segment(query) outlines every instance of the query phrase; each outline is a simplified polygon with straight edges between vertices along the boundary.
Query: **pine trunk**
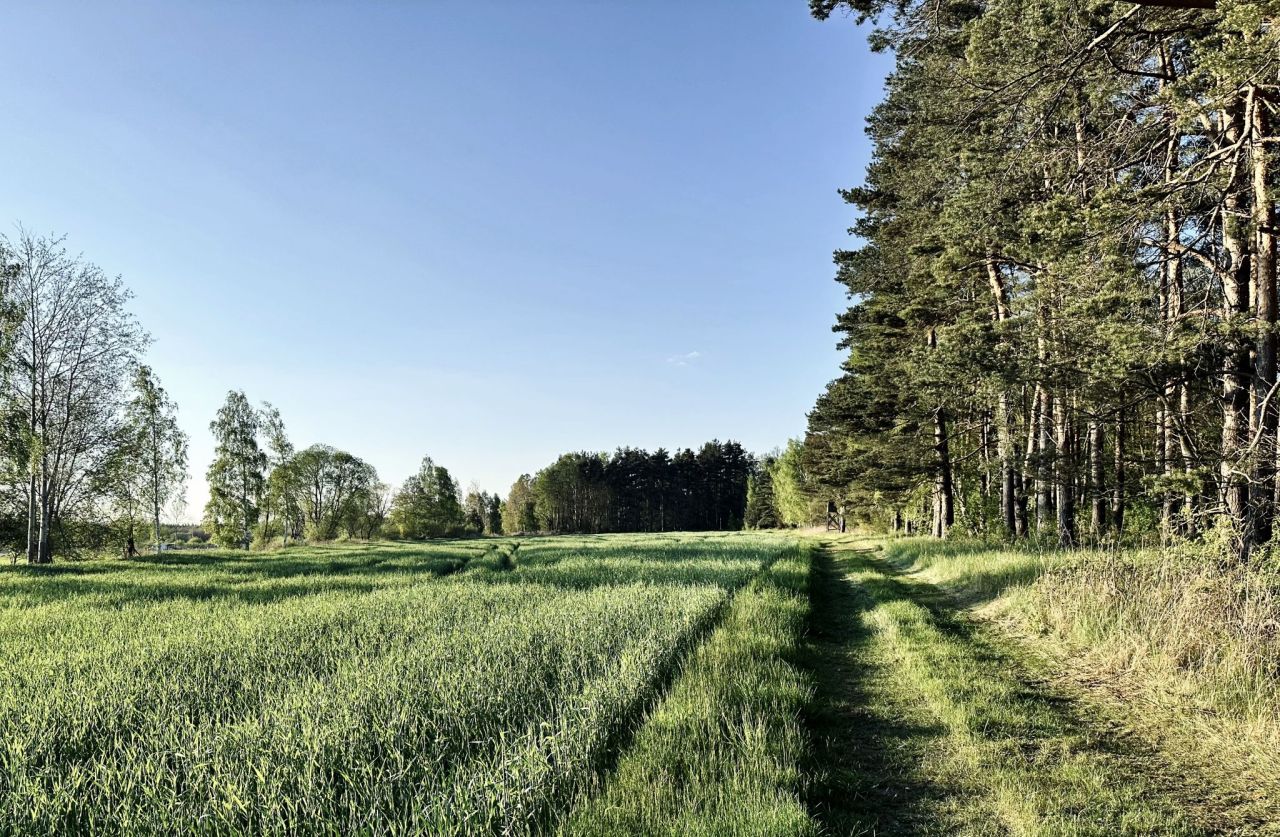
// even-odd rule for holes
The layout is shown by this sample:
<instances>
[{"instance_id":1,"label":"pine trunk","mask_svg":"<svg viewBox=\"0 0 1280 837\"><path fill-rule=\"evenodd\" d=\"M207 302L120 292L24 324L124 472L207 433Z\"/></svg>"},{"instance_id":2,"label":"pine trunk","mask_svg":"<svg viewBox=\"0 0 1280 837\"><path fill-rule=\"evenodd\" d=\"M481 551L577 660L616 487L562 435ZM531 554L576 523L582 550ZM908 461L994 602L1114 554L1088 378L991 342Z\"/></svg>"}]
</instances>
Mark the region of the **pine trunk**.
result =
<instances>
[{"instance_id":1,"label":"pine trunk","mask_svg":"<svg viewBox=\"0 0 1280 837\"><path fill-rule=\"evenodd\" d=\"M1000 465L1000 500L1001 516L1006 536L1018 537L1016 466L1015 468L1016 454L1014 450L1013 433L1008 393L1003 391L999 394L997 415L998 449Z\"/></svg>"},{"instance_id":2,"label":"pine trunk","mask_svg":"<svg viewBox=\"0 0 1280 837\"><path fill-rule=\"evenodd\" d=\"M1042 386L1039 391L1039 453L1036 474L1037 491L1036 496L1036 509L1037 531L1042 534L1048 531L1053 506L1052 483L1052 471L1055 466L1058 453L1055 449L1055 436L1054 397Z\"/></svg>"},{"instance_id":3,"label":"pine trunk","mask_svg":"<svg viewBox=\"0 0 1280 837\"><path fill-rule=\"evenodd\" d=\"M1256 337L1254 376L1254 431L1259 447L1250 490L1254 543L1266 543L1271 538L1275 507L1276 475L1276 452L1274 447L1280 415L1274 391L1277 373L1277 334L1276 246L1274 233L1274 210L1268 191L1270 176L1270 156L1264 143L1270 121L1263 91L1255 89L1252 101L1252 132L1250 152L1253 195L1253 225L1255 233L1253 261Z\"/></svg>"},{"instance_id":4,"label":"pine trunk","mask_svg":"<svg viewBox=\"0 0 1280 837\"><path fill-rule=\"evenodd\" d=\"M941 538L945 538L954 522L953 475L949 451L949 443L946 416L944 410L940 408L934 411L935 423L935 446L938 470L937 485L937 510L934 530L934 534Z\"/></svg>"},{"instance_id":5,"label":"pine trunk","mask_svg":"<svg viewBox=\"0 0 1280 837\"><path fill-rule=\"evenodd\" d=\"M1102 420L1094 418L1088 424L1090 468L1091 530L1094 538L1101 538L1106 532L1108 524L1107 503L1105 484L1105 468L1103 456L1104 435Z\"/></svg>"},{"instance_id":6,"label":"pine trunk","mask_svg":"<svg viewBox=\"0 0 1280 837\"><path fill-rule=\"evenodd\" d=\"M1077 541L1075 515L1075 472L1073 458L1073 443L1067 398L1061 395L1054 400L1054 437L1055 441L1054 474L1057 496L1058 543L1061 548L1075 547Z\"/></svg>"},{"instance_id":7,"label":"pine trunk","mask_svg":"<svg viewBox=\"0 0 1280 837\"><path fill-rule=\"evenodd\" d=\"M1236 548L1239 559L1248 558L1253 541L1253 530L1248 524L1249 496L1248 480L1243 472L1247 432L1250 422L1250 400L1252 368L1249 347L1239 334L1249 313L1251 276L1250 242L1239 219L1245 212L1243 186L1235 176L1223 201L1222 241L1229 262L1223 277L1223 315L1229 329L1224 348L1225 366L1222 385L1223 405L1221 458L1219 468L1222 503L1236 532ZM1225 142L1231 144L1241 141L1244 131L1244 102L1238 95L1227 107L1227 126Z\"/></svg>"},{"instance_id":8,"label":"pine trunk","mask_svg":"<svg viewBox=\"0 0 1280 837\"><path fill-rule=\"evenodd\" d=\"M1125 444L1126 438L1125 431L1124 410L1117 411L1114 435L1114 479L1111 495L1111 521L1117 536L1122 535L1127 502L1126 493L1126 459Z\"/></svg>"}]
</instances>

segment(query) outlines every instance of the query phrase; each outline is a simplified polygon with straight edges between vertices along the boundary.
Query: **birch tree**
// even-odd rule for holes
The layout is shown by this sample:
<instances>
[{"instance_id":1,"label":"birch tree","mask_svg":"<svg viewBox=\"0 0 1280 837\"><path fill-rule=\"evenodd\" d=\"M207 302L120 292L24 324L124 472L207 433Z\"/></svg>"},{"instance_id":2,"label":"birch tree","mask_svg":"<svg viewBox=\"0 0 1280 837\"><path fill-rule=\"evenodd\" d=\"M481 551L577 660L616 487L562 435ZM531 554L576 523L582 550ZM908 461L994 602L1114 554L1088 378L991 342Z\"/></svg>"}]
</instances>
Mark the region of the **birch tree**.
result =
<instances>
[{"instance_id":1,"label":"birch tree","mask_svg":"<svg viewBox=\"0 0 1280 837\"><path fill-rule=\"evenodd\" d=\"M133 394L126 408L126 416L141 475L140 496L151 517L153 543L156 553L160 551L160 529L162 512L181 500L187 477L187 455L188 437L177 424L177 407L160 384L151 367L142 364L135 372L133 379Z\"/></svg>"},{"instance_id":2,"label":"birch tree","mask_svg":"<svg viewBox=\"0 0 1280 837\"><path fill-rule=\"evenodd\" d=\"M148 338L125 307L130 295L120 278L107 276L99 267L67 252L61 239L36 236L21 230L15 240L2 242L12 261L12 299L20 314L8 366L6 392L15 412L22 415L20 444L26 476L26 556L30 563L50 563L55 555L55 532L69 515L88 511L96 497L93 489L107 473L120 443L128 376Z\"/></svg>"},{"instance_id":3,"label":"birch tree","mask_svg":"<svg viewBox=\"0 0 1280 837\"><path fill-rule=\"evenodd\" d=\"M269 460L258 442L261 429L261 414L252 406L243 392L231 391L210 426L215 442L215 458L207 473L210 495L205 511L205 524L217 541L225 546L237 546L248 549L251 544L253 528L257 523L266 480L265 471Z\"/></svg>"}]
</instances>

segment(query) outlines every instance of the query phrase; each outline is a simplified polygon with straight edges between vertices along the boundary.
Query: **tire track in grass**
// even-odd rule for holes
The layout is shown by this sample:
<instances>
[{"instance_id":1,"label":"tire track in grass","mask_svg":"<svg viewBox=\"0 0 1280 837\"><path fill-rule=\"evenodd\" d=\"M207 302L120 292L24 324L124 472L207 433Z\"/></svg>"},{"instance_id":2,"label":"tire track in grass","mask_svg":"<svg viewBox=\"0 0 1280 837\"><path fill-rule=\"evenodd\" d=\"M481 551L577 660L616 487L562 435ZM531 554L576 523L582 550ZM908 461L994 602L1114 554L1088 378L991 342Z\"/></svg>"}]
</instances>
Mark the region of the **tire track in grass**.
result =
<instances>
[{"instance_id":1,"label":"tire track in grass","mask_svg":"<svg viewBox=\"0 0 1280 837\"><path fill-rule=\"evenodd\" d=\"M1031 681L1016 658L983 628L956 615L948 599L933 585L894 573L881 560L844 542L820 556L825 568L815 579L815 620L833 619L814 642L814 661L819 673L818 701L810 720L824 746L818 752L819 781L811 802L831 833L1081 835L1155 834L1172 835L1212 833L1212 829L1194 823L1169 797L1153 754L1115 736L1045 684Z\"/></svg>"},{"instance_id":2,"label":"tire track in grass","mask_svg":"<svg viewBox=\"0 0 1280 837\"><path fill-rule=\"evenodd\" d=\"M621 703L604 708L602 718L562 718L559 729L532 751L518 736L496 750L490 759L500 775L521 775L523 792L518 820L507 823L503 833L550 833L577 801L597 789L616 766L621 754L627 750L644 718L663 700L682 673L689 659L723 623L738 593L766 574L779 560L800 546L794 541L783 543L733 587L720 587L724 595L673 642L658 658L653 675ZM588 701L588 710L596 705Z\"/></svg>"},{"instance_id":3,"label":"tire track in grass","mask_svg":"<svg viewBox=\"0 0 1280 837\"><path fill-rule=\"evenodd\" d=\"M815 696L805 715L814 743L810 808L831 835L948 833L945 800L961 789L942 782L935 772L924 769L945 730L916 693L902 689L892 661L874 641L874 633L865 616L877 604L835 560L827 544L815 552L811 589L811 612L807 662L814 675Z\"/></svg>"},{"instance_id":4,"label":"tire track in grass","mask_svg":"<svg viewBox=\"0 0 1280 837\"><path fill-rule=\"evenodd\" d=\"M808 549L791 546L764 565L754 578L731 596L712 628L673 669L669 680L637 714L637 723L623 735L627 740L594 794L583 794L557 829L561 835L757 834L762 835L815 835L816 826L804 807L800 792L806 740L799 714L808 697L808 683L795 658L804 626L807 608Z\"/></svg>"}]
</instances>

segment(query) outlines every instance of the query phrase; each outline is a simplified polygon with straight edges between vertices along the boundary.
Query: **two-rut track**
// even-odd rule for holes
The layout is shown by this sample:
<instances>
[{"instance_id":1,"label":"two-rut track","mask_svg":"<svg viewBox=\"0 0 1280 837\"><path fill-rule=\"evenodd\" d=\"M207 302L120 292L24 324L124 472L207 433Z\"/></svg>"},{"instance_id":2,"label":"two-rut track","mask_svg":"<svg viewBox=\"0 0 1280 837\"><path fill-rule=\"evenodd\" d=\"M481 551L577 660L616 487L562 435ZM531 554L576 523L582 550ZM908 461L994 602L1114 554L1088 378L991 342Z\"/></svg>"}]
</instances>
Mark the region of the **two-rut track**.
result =
<instances>
[{"instance_id":1,"label":"two-rut track","mask_svg":"<svg viewBox=\"0 0 1280 837\"><path fill-rule=\"evenodd\" d=\"M1036 669L1000 631L967 615L933 585L895 571L878 557L871 541L825 542L813 566L810 652L817 693L808 718L815 749L810 807L829 834L1014 834L1079 835L1231 833L1198 806L1186 777L1173 777L1157 753L1086 704L1037 675Z\"/></svg>"}]
</instances>

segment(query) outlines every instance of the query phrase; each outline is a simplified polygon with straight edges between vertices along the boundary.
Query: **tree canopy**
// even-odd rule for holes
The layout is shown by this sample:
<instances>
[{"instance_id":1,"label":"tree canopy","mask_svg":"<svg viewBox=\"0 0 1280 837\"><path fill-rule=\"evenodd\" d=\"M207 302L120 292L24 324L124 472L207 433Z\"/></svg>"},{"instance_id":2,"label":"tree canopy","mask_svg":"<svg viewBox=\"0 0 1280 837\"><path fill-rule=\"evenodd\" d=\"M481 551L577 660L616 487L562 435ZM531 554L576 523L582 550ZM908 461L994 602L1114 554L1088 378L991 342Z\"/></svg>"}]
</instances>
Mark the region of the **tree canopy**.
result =
<instances>
[{"instance_id":1,"label":"tree canopy","mask_svg":"<svg viewBox=\"0 0 1280 837\"><path fill-rule=\"evenodd\" d=\"M651 453L637 448L618 448L612 455L586 452L566 453L532 477L524 475L514 484L507 499L504 525L508 531L615 532L729 530L742 528L746 509L748 480L755 470L755 461L737 442L712 440L696 451L687 448L672 454L661 448Z\"/></svg>"},{"instance_id":2,"label":"tree canopy","mask_svg":"<svg viewBox=\"0 0 1280 837\"><path fill-rule=\"evenodd\" d=\"M867 121L875 152L863 184L843 194L856 210L857 247L836 253L837 275L851 301L835 326L848 359L810 412L804 464L814 479L855 505L920 519L939 535L954 526L1017 537L1039 534L1065 545L1116 535L1140 519L1157 520L1166 533L1194 534L1222 522L1242 554L1271 539L1277 493L1276 304L1276 133L1279 3L1222 1L1215 10L1184 10L1061 0L990 0L986 2L813 2L813 14L824 19L839 11L877 23L872 44L896 56L883 101Z\"/></svg>"}]
</instances>

